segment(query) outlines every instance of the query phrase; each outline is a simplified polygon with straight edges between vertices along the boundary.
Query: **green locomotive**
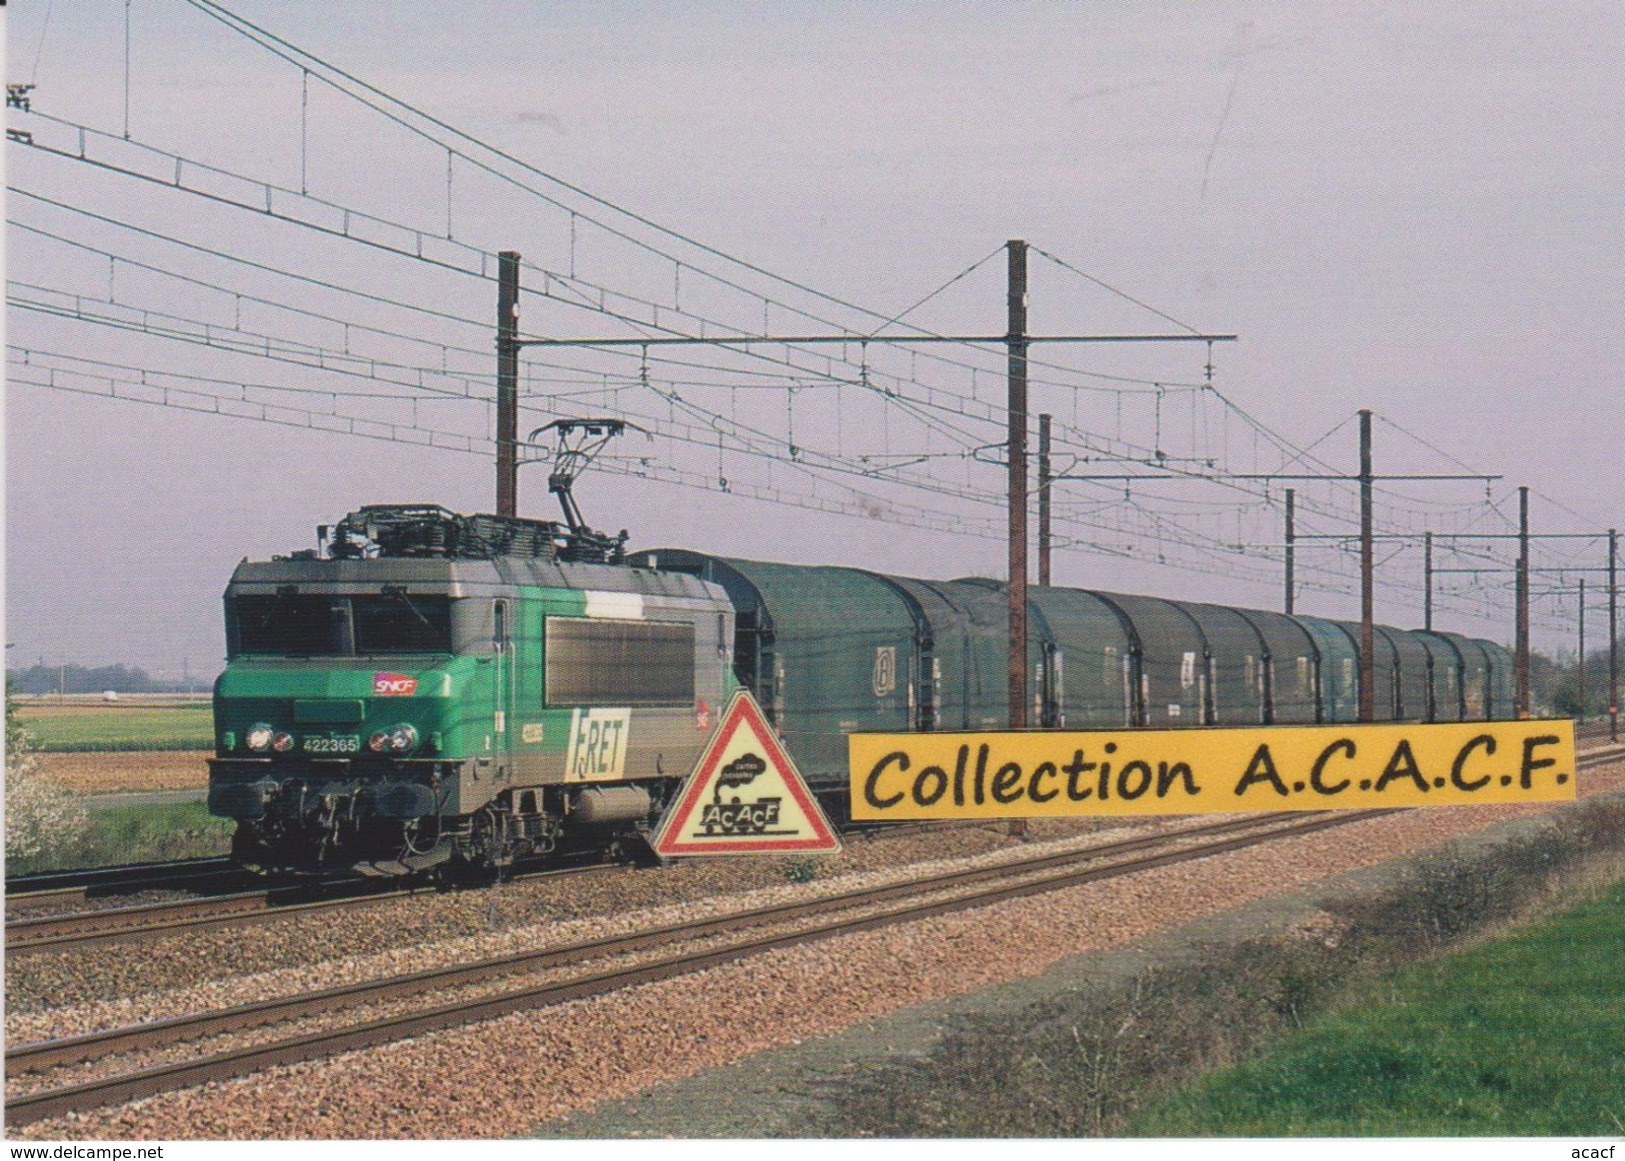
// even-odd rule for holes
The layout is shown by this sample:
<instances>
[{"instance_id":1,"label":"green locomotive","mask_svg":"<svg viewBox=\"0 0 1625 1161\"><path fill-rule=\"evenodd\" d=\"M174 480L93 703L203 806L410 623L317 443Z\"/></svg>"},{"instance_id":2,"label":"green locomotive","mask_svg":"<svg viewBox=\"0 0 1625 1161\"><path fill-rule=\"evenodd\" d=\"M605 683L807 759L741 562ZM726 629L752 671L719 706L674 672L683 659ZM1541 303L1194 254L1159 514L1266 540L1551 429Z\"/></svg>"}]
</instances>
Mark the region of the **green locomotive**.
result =
<instances>
[{"instance_id":1,"label":"green locomotive","mask_svg":"<svg viewBox=\"0 0 1625 1161\"><path fill-rule=\"evenodd\" d=\"M229 662L215 688L216 757L210 763L209 811L239 820L233 857L254 869L409 874L448 864L492 868L578 840L600 846L649 828L709 737L712 714L733 692L733 610L722 588L687 574L629 567L620 561L620 541L545 521L455 514L432 505L364 507L321 536L321 548L238 566L224 595Z\"/></svg>"}]
</instances>

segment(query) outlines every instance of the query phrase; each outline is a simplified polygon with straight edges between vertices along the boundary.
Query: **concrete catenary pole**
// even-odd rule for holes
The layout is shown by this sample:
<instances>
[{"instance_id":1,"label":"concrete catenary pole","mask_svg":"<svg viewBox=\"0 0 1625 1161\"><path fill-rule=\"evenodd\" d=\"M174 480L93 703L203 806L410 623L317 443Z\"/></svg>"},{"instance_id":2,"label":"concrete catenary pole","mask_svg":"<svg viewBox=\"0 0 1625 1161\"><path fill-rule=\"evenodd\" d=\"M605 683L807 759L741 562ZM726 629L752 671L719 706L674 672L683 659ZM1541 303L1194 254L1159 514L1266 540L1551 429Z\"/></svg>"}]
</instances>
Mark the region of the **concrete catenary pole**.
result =
<instances>
[{"instance_id":1,"label":"concrete catenary pole","mask_svg":"<svg viewBox=\"0 0 1625 1161\"><path fill-rule=\"evenodd\" d=\"M1287 487L1285 494L1284 614L1292 615L1294 611L1295 591L1295 490Z\"/></svg>"},{"instance_id":2,"label":"concrete catenary pole","mask_svg":"<svg viewBox=\"0 0 1625 1161\"><path fill-rule=\"evenodd\" d=\"M1530 717L1529 594L1529 556L1528 487L1519 487L1519 551L1516 569L1515 606L1515 715L1521 719Z\"/></svg>"},{"instance_id":3,"label":"concrete catenary pole","mask_svg":"<svg viewBox=\"0 0 1625 1161\"><path fill-rule=\"evenodd\" d=\"M1360 545L1361 595L1361 625L1359 695L1359 721L1366 722L1374 721L1374 562L1373 545L1371 411L1363 408L1360 412L1360 502L1361 522Z\"/></svg>"},{"instance_id":4,"label":"concrete catenary pole","mask_svg":"<svg viewBox=\"0 0 1625 1161\"><path fill-rule=\"evenodd\" d=\"M1011 729L1025 728L1027 721L1026 627L1027 615L1027 387L1027 243L1021 239L1007 242L1008 272L1008 405L1008 624L1008 723Z\"/></svg>"},{"instance_id":5,"label":"concrete catenary pole","mask_svg":"<svg viewBox=\"0 0 1625 1161\"><path fill-rule=\"evenodd\" d=\"M1578 583L1578 653L1577 674L1578 696L1578 716L1582 722L1586 715L1587 707L1585 661L1585 612L1586 592L1585 580L1582 576Z\"/></svg>"},{"instance_id":6,"label":"concrete catenary pole","mask_svg":"<svg viewBox=\"0 0 1625 1161\"><path fill-rule=\"evenodd\" d=\"M1051 583L1051 488L1052 482L1050 456L1051 450L1051 415L1043 412L1039 417L1038 485L1038 516L1039 520L1038 545L1038 584L1048 587Z\"/></svg>"},{"instance_id":7,"label":"concrete catenary pole","mask_svg":"<svg viewBox=\"0 0 1625 1161\"><path fill-rule=\"evenodd\" d=\"M499 254L499 275L497 317L497 353L496 432L497 454L496 506L498 516L517 516L518 333L520 253L502 250Z\"/></svg>"},{"instance_id":8,"label":"concrete catenary pole","mask_svg":"<svg viewBox=\"0 0 1625 1161\"><path fill-rule=\"evenodd\" d=\"M1618 646L1616 565L1617 557L1617 531L1612 529L1608 533L1609 639L1609 701L1610 737L1612 741L1618 742Z\"/></svg>"},{"instance_id":9,"label":"concrete catenary pole","mask_svg":"<svg viewBox=\"0 0 1625 1161\"><path fill-rule=\"evenodd\" d=\"M1433 628L1433 533L1427 530L1424 534L1424 629L1430 632Z\"/></svg>"}]
</instances>

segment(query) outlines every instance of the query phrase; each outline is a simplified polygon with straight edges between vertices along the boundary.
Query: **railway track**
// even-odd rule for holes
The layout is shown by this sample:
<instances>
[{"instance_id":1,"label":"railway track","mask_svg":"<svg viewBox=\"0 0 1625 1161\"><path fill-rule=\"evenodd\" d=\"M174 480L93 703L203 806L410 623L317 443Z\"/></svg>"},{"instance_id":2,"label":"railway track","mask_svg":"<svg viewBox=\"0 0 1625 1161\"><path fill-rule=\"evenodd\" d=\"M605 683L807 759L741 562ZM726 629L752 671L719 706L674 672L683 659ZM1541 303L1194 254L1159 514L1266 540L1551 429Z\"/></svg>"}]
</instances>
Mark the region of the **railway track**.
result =
<instances>
[{"instance_id":1,"label":"railway track","mask_svg":"<svg viewBox=\"0 0 1625 1161\"><path fill-rule=\"evenodd\" d=\"M49 951L80 951L119 942L154 938L194 931L273 920L343 907L360 906L411 893L412 887L375 889L364 895L347 894L334 898L312 899L309 888L263 889L206 898L58 914L8 921L5 926L6 953L12 960Z\"/></svg>"},{"instance_id":2,"label":"railway track","mask_svg":"<svg viewBox=\"0 0 1625 1161\"><path fill-rule=\"evenodd\" d=\"M7 1078L34 1073L391 1002L452 992L498 981L569 969L574 974L350 1024L239 1046L56 1088L44 1088L6 1101L6 1120L19 1124L395 1041L433 1031L698 971L763 952L1226 853L1244 847L1396 813L1375 811L1283 813L1214 822L1068 852L648 930L300 994L80 1036L13 1046L4 1053ZM1581 768L1625 758L1625 745L1584 751ZM651 951L664 953L640 963L613 962ZM316 907L354 904L355 899L321 901Z\"/></svg>"},{"instance_id":3,"label":"railway track","mask_svg":"<svg viewBox=\"0 0 1625 1161\"><path fill-rule=\"evenodd\" d=\"M1625 758L1625 742L1620 743L1605 743L1584 749L1579 749L1576 753L1577 765L1581 769L1608 763Z\"/></svg>"},{"instance_id":4,"label":"railway track","mask_svg":"<svg viewBox=\"0 0 1625 1161\"><path fill-rule=\"evenodd\" d=\"M254 1043L18 1096L6 1102L6 1121L15 1125L381 1044L441 1029L665 979L778 949L1207 857L1253 845L1379 817L1393 811L1294 812L1225 820L1068 852L655 929L303 994L83 1036L14 1046L5 1052L6 1076L99 1060L384 1002L433 995L511 977L569 968L574 974L336 1027ZM657 951L657 958L627 965L625 956Z\"/></svg>"},{"instance_id":5,"label":"railway track","mask_svg":"<svg viewBox=\"0 0 1625 1161\"><path fill-rule=\"evenodd\" d=\"M416 880L400 883L369 878L313 884L284 885L176 901L57 913L8 921L3 928L7 955L14 960L46 952L79 951L112 944L285 919L347 907L361 906L441 889L432 884ZM518 869L515 878L606 869L605 863L579 862Z\"/></svg>"},{"instance_id":6,"label":"railway track","mask_svg":"<svg viewBox=\"0 0 1625 1161\"><path fill-rule=\"evenodd\" d=\"M337 884L345 893L336 898L312 898L313 889L307 886L276 887L163 903L69 912L7 921L4 931L7 953L14 959L52 951L80 951L106 945L289 918L347 906L361 906L432 888L419 884L382 887L367 879L361 892L354 891L356 884ZM36 877L40 884L37 892L18 891L23 898L117 886L128 891L137 882L183 886L189 877L196 882L226 874L227 860L199 860L188 863L153 864L76 871ZM1594 747L1578 754L1580 769L1625 756L1625 744ZM546 873L549 867L520 874Z\"/></svg>"},{"instance_id":7,"label":"railway track","mask_svg":"<svg viewBox=\"0 0 1625 1161\"><path fill-rule=\"evenodd\" d=\"M88 902L92 899L159 890L196 890L242 884L248 877L225 857L133 864L31 874L7 879L4 887L7 910L27 909L67 902Z\"/></svg>"},{"instance_id":8,"label":"railway track","mask_svg":"<svg viewBox=\"0 0 1625 1161\"><path fill-rule=\"evenodd\" d=\"M110 1047L139 1042L147 1047L346 1007L546 968L588 958L628 953L679 939L694 939L811 914L1021 874L1075 866L1078 862L1166 844L1172 839L1219 835L1261 825L1257 816L1188 828L1175 835L1142 836L1078 851L880 888L871 888L812 901L737 913L700 923L671 925L631 935L584 942L444 969L435 969L363 984L245 1005L224 1011L176 1018L133 1029L19 1046L5 1051L8 1074L18 1065L33 1070L92 1058Z\"/></svg>"}]
</instances>

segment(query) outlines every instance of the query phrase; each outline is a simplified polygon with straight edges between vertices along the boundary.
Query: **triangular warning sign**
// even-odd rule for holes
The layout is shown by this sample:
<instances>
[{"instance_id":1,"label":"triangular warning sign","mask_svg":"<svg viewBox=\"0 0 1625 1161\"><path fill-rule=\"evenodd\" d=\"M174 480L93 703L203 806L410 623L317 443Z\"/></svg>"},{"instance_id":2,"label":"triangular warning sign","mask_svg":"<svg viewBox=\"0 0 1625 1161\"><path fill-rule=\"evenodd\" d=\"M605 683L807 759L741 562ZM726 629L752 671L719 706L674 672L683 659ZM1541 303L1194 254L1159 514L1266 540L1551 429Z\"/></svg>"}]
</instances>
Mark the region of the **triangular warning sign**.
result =
<instances>
[{"instance_id":1,"label":"triangular warning sign","mask_svg":"<svg viewBox=\"0 0 1625 1161\"><path fill-rule=\"evenodd\" d=\"M666 813L650 846L662 857L797 852L833 852L841 847L831 826L749 692L735 693L706 749Z\"/></svg>"}]
</instances>

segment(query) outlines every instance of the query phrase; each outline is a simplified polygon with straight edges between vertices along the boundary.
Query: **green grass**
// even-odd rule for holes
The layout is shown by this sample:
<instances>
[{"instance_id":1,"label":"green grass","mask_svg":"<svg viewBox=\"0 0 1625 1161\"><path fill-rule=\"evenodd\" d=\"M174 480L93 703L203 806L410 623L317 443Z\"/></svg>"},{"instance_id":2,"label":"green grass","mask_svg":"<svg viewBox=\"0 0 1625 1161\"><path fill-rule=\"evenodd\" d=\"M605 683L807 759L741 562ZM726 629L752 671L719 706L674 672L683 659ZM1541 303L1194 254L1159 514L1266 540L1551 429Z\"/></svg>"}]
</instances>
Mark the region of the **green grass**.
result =
<instances>
[{"instance_id":1,"label":"green grass","mask_svg":"<svg viewBox=\"0 0 1625 1161\"><path fill-rule=\"evenodd\" d=\"M7 875L17 875L38 871L228 855L235 821L211 817L204 802L143 805L89 806L86 812L90 823L80 843L50 860L7 859Z\"/></svg>"},{"instance_id":2,"label":"green grass","mask_svg":"<svg viewBox=\"0 0 1625 1161\"><path fill-rule=\"evenodd\" d=\"M1155 1136L1618 1136L1625 1121L1625 883L1618 883L1596 898L1505 940L1386 975L1366 996L1367 1003L1321 1018L1254 1061L1211 1075L1151 1106L1131 1122L1130 1134Z\"/></svg>"},{"instance_id":3,"label":"green grass","mask_svg":"<svg viewBox=\"0 0 1625 1161\"><path fill-rule=\"evenodd\" d=\"M235 820L211 817L204 801L137 806L131 805L93 807L88 811L90 824L79 865L96 865L168 860L228 854Z\"/></svg>"},{"instance_id":4,"label":"green grass","mask_svg":"<svg viewBox=\"0 0 1625 1161\"><path fill-rule=\"evenodd\" d=\"M19 707L15 718L33 737L36 749L47 752L158 750L196 750L213 748L213 716L209 702L169 706L118 706L53 709L45 711Z\"/></svg>"}]
</instances>

